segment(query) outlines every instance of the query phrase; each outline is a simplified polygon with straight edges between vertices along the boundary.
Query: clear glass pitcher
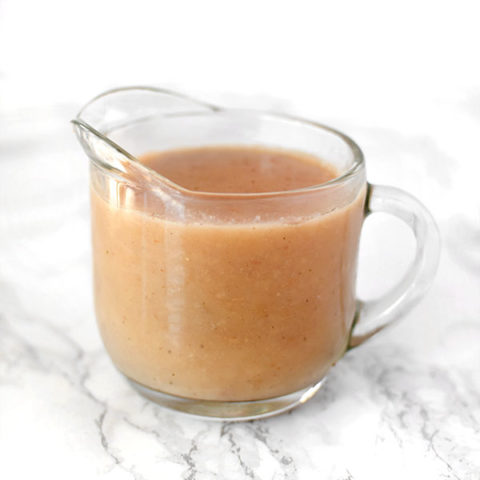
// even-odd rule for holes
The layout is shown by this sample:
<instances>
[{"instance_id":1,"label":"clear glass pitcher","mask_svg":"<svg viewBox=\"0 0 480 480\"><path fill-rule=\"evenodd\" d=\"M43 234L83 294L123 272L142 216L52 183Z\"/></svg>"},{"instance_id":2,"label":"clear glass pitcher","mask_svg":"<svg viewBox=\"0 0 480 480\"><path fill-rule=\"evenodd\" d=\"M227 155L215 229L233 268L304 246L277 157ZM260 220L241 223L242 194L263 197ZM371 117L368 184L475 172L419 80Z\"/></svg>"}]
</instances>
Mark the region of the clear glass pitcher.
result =
<instances>
[{"instance_id":1,"label":"clear glass pitcher","mask_svg":"<svg viewBox=\"0 0 480 480\"><path fill-rule=\"evenodd\" d=\"M432 217L416 199L398 189L367 184L363 154L352 140L334 129L296 118L264 112L221 108L157 88L133 87L108 91L89 102L72 122L79 141L91 161L91 200L95 303L97 320L105 346L116 367L139 392L165 407L193 414L222 419L253 419L279 413L305 402L316 393L329 369L351 348L363 342L414 305L432 282L438 261L439 237ZM190 190L157 173L137 159L144 153L191 147L222 146L239 147L263 146L308 153L336 168L339 176L325 183L294 190L257 193L221 193ZM406 275L394 289L373 302L359 302L355 296L356 267L361 226L366 215L377 211L388 212L407 222L417 239L416 256Z\"/></svg>"}]
</instances>

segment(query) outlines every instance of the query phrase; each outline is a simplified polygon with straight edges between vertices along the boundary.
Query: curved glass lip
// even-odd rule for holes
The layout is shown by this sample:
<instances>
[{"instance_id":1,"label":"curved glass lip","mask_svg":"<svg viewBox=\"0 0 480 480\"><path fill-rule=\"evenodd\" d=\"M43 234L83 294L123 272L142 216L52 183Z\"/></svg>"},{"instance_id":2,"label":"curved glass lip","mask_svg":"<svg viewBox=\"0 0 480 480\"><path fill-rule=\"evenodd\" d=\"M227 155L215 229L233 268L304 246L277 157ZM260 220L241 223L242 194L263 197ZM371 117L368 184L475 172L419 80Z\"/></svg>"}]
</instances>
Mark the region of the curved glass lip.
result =
<instances>
[{"instance_id":1,"label":"curved glass lip","mask_svg":"<svg viewBox=\"0 0 480 480\"><path fill-rule=\"evenodd\" d=\"M342 184L351 179L365 167L365 159L362 151L353 139L336 129L318 122L292 115L265 110L259 110L247 108L236 108L222 107L201 101L188 96L168 89L143 86L131 86L111 89L99 94L84 105L75 118L71 122L88 130L135 164L155 179L184 195L208 199L254 199L275 197L315 192L328 189ZM267 192L242 193L230 192L212 192L191 190L176 183L140 162L136 157L128 152L108 137L106 132L102 132L96 129L82 119L82 115L87 107L106 96L127 91L139 91L137 90L165 94L186 100L207 109L203 111L192 111L176 113L162 113L145 116L135 121L144 121L158 116L173 117L240 113L253 115L257 118L262 117L268 117L275 120L282 120L328 132L343 141L349 148L354 156L351 166L340 175L329 181L296 189ZM104 164L99 158L102 169L115 170L112 166ZM268 147L275 147L272 145L264 145ZM132 122L127 122L124 127ZM121 127L118 126L111 131Z\"/></svg>"}]
</instances>

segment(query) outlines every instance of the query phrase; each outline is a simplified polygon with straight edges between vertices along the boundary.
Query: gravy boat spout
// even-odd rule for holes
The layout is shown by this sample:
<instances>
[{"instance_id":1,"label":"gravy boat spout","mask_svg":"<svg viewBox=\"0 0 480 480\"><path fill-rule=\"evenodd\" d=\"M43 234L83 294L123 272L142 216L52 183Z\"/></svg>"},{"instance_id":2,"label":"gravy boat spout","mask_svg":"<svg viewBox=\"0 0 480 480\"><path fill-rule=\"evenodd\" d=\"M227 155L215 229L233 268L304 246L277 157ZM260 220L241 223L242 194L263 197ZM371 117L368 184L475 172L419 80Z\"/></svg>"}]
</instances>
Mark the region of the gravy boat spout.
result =
<instances>
[{"instance_id":1,"label":"gravy boat spout","mask_svg":"<svg viewBox=\"0 0 480 480\"><path fill-rule=\"evenodd\" d=\"M107 91L90 100L72 121L75 133L83 149L95 166L104 169L117 178L121 177L126 183L131 183L133 179L144 186L148 184L150 188L159 187L166 191L179 188L174 183L138 161L138 155L150 151L163 149L165 144L165 131L162 135L162 121L170 117L216 112L217 107L200 102L174 92L154 87L126 87ZM151 138L158 138L158 144L151 144ZM154 129L159 130L152 135Z\"/></svg>"}]
</instances>

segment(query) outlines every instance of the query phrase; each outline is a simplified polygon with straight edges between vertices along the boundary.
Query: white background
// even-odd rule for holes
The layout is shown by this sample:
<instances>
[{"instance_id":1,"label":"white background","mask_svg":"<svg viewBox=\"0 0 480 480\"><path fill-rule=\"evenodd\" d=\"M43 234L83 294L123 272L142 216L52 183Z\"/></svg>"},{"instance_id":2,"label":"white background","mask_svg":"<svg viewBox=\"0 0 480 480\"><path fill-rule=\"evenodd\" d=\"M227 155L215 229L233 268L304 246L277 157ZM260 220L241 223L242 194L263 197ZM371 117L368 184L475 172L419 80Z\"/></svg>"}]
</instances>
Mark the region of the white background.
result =
<instances>
[{"instance_id":1,"label":"white background","mask_svg":"<svg viewBox=\"0 0 480 480\"><path fill-rule=\"evenodd\" d=\"M289 102L309 114L333 116L359 112L367 122L382 123L382 116L393 111L402 122L422 120L414 112L430 107L432 103L460 100L459 95L477 92L480 79L478 14L475 1L344 1L327 2L317 1L200 1L96 1L68 2L60 0L29 1L23 0L1 0L0 5L0 29L2 92L2 104L7 107L58 102L81 101L109 87L127 84L157 83L174 86L193 92L267 95L280 102Z\"/></svg>"}]
</instances>

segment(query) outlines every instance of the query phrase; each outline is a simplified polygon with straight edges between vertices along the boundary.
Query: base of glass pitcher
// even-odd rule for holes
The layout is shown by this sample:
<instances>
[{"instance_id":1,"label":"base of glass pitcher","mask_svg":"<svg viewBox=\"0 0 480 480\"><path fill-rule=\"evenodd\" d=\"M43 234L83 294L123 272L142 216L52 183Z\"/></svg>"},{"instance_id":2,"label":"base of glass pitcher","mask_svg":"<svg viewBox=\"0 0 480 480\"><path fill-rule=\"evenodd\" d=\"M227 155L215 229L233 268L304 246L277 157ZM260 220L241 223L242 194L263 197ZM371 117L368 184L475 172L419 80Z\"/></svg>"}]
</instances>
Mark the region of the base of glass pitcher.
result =
<instances>
[{"instance_id":1,"label":"base of glass pitcher","mask_svg":"<svg viewBox=\"0 0 480 480\"><path fill-rule=\"evenodd\" d=\"M304 403L313 397L323 384L325 378L312 386L306 388L287 395L260 400L250 401L213 401L183 398L157 391L140 384L131 379L126 377L130 384L143 396L163 407L179 412L211 420L241 421L245 421L264 418L276 415L292 409Z\"/></svg>"}]
</instances>

